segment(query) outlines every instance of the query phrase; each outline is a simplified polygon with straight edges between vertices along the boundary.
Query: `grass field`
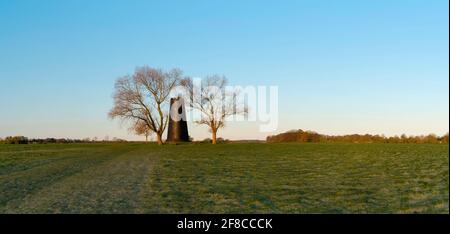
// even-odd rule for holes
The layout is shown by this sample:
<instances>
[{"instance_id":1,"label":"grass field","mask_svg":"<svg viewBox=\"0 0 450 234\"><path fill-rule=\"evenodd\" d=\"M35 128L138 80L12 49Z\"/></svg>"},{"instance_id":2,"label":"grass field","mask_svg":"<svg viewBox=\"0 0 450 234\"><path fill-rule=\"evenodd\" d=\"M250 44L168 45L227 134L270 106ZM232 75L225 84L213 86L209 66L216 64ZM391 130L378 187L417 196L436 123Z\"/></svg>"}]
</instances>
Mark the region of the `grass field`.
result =
<instances>
[{"instance_id":1,"label":"grass field","mask_svg":"<svg viewBox=\"0 0 450 234\"><path fill-rule=\"evenodd\" d=\"M161 147L151 144L102 144L0 145L0 213L417 213L449 213L449 145L403 144L274 144L252 143L211 145L205 144L167 145Z\"/></svg>"}]
</instances>

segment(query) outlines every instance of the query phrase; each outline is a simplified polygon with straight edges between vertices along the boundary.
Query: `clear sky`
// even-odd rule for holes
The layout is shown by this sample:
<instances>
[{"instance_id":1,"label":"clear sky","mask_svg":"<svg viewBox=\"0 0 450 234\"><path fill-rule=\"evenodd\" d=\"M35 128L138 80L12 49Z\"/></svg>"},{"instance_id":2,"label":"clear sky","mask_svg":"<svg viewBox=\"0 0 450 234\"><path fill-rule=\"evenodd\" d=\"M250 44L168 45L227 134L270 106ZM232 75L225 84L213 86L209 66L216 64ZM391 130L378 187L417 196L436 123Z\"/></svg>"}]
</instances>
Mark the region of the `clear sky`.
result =
<instances>
[{"instance_id":1,"label":"clear sky","mask_svg":"<svg viewBox=\"0 0 450 234\"><path fill-rule=\"evenodd\" d=\"M25 135L31 137L117 137L134 139L119 122L108 120L107 113L112 106L113 85L117 77L132 73L136 66L146 65L168 69L175 67L181 68L187 75L199 77L215 73L227 76L235 85L279 85L279 127L276 133L292 129L306 129L328 134L365 133L392 135L397 134L443 134L449 131L449 8L447 0L380 0L306 1L206 0L202 1L70 0L0 0L0 137L11 135ZM263 139L268 133L259 133L257 123L229 124L219 135L233 139ZM202 139L209 136L207 129L189 124L194 139Z\"/></svg>"}]
</instances>

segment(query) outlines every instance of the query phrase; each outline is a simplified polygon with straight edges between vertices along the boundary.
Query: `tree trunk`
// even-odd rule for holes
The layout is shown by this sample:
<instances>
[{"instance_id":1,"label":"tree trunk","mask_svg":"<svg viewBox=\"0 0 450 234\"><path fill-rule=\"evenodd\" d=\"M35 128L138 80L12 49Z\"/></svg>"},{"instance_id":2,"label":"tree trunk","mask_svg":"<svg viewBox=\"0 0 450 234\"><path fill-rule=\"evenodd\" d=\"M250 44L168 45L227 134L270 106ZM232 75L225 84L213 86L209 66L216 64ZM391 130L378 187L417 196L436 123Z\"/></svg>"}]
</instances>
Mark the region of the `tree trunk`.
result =
<instances>
[{"instance_id":1,"label":"tree trunk","mask_svg":"<svg viewBox=\"0 0 450 234\"><path fill-rule=\"evenodd\" d=\"M217 143L217 139L216 134L217 136L217 130L212 130L212 144L216 144Z\"/></svg>"},{"instance_id":2,"label":"tree trunk","mask_svg":"<svg viewBox=\"0 0 450 234\"><path fill-rule=\"evenodd\" d=\"M157 141L158 145L163 145L162 138L162 134L157 133L156 136L157 134Z\"/></svg>"},{"instance_id":3,"label":"tree trunk","mask_svg":"<svg viewBox=\"0 0 450 234\"><path fill-rule=\"evenodd\" d=\"M148 134L146 134L145 137L145 141L148 142Z\"/></svg>"}]
</instances>

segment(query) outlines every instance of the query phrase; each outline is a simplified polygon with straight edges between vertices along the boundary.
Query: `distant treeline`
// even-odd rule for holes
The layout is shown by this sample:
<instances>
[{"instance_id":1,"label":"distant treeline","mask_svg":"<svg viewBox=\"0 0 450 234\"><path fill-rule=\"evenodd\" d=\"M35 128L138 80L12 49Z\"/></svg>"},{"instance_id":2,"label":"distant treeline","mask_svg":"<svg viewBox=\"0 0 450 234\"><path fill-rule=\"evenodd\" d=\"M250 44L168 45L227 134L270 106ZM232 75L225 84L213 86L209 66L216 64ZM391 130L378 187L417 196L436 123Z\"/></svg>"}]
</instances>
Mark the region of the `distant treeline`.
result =
<instances>
[{"instance_id":1,"label":"distant treeline","mask_svg":"<svg viewBox=\"0 0 450 234\"><path fill-rule=\"evenodd\" d=\"M448 143L448 133L443 136L438 136L434 134L425 135L417 136L408 136L404 134L400 136L387 137L383 135L357 134L335 136L329 135L320 134L312 131L304 131L300 129L298 130L292 130L287 132L272 136L268 136L266 140L268 142L314 142L318 143L321 142L339 142L362 143Z\"/></svg>"},{"instance_id":2,"label":"distant treeline","mask_svg":"<svg viewBox=\"0 0 450 234\"><path fill-rule=\"evenodd\" d=\"M116 138L111 139L113 140L100 140L87 138L83 139L76 139L60 138L30 139L24 136L9 136L4 139L0 138L0 144L41 144L58 143L62 144L67 143L84 143L105 142L125 142L127 141L122 139Z\"/></svg>"}]
</instances>

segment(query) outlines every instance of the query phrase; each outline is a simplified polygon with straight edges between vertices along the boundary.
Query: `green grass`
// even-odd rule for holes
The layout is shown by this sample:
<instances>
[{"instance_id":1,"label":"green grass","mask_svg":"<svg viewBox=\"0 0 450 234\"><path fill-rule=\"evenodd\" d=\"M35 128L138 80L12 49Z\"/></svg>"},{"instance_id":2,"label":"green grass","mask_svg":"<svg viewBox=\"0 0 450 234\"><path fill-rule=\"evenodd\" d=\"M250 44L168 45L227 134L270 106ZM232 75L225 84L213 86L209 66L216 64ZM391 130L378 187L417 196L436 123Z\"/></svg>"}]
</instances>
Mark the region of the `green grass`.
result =
<instances>
[{"instance_id":1,"label":"green grass","mask_svg":"<svg viewBox=\"0 0 450 234\"><path fill-rule=\"evenodd\" d=\"M0 213L449 213L449 156L448 145L430 144L299 144L294 143L266 144L251 143L210 145L206 144L191 144L158 146L153 144L130 144L0 145Z\"/></svg>"}]
</instances>

